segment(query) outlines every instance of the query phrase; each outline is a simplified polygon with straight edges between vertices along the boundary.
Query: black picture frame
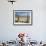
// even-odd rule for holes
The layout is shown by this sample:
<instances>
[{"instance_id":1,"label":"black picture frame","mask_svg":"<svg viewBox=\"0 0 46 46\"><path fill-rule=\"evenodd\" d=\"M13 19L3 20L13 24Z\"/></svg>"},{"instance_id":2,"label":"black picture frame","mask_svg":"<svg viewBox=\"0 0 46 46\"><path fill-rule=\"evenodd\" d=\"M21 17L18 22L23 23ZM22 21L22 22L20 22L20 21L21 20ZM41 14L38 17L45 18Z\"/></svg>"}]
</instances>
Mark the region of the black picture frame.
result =
<instances>
[{"instance_id":1,"label":"black picture frame","mask_svg":"<svg viewBox=\"0 0 46 46\"><path fill-rule=\"evenodd\" d=\"M31 10L13 10L13 25L32 25L33 23L33 11Z\"/></svg>"}]
</instances>

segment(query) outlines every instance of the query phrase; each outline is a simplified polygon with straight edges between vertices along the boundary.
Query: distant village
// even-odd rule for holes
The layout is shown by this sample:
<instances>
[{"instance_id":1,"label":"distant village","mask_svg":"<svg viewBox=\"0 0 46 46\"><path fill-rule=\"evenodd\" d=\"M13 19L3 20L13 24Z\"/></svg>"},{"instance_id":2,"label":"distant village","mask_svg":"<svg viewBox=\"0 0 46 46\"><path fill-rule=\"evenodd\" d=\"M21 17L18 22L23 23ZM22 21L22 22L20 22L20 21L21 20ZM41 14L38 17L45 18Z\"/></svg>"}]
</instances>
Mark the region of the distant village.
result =
<instances>
[{"instance_id":1,"label":"distant village","mask_svg":"<svg viewBox=\"0 0 46 46\"><path fill-rule=\"evenodd\" d=\"M15 20L18 24L19 22L22 23L29 23L30 22L29 19L30 21L30 16L17 16L16 15Z\"/></svg>"}]
</instances>

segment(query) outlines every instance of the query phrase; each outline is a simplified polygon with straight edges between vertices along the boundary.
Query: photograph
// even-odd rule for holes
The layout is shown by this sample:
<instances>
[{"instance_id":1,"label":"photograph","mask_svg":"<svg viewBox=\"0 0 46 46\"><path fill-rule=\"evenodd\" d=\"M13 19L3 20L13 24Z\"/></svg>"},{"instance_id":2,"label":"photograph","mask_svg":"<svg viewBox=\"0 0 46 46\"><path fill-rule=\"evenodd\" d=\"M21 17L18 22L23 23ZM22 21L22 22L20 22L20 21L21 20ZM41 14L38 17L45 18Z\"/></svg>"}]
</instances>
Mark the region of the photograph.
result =
<instances>
[{"instance_id":1,"label":"photograph","mask_svg":"<svg viewBox=\"0 0 46 46\"><path fill-rule=\"evenodd\" d=\"M32 10L14 10L13 13L13 24L32 24Z\"/></svg>"}]
</instances>

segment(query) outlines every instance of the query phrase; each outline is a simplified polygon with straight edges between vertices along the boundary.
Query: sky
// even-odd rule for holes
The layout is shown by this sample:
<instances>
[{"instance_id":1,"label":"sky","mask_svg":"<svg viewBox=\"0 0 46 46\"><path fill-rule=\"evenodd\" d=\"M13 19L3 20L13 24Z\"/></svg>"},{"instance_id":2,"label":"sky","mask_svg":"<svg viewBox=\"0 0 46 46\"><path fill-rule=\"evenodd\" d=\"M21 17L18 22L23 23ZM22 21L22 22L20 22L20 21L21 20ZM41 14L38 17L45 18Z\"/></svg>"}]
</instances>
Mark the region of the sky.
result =
<instances>
[{"instance_id":1,"label":"sky","mask_svg":"<svg viewBox=\"0 0 46 46\"><path fill-rule=\"evenodd\" d=\"M30 12L16 12L16 16L30 16Z\"/></svg>"}]
</instances>

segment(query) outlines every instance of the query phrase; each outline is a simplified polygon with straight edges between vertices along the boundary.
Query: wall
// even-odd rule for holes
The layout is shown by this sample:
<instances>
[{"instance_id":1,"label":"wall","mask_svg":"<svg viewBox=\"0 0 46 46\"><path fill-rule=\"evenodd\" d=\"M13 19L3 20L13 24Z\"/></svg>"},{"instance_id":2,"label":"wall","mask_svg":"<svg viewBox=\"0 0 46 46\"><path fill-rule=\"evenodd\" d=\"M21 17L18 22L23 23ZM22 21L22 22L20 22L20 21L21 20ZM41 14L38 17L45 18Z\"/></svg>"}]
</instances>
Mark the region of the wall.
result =
<instances>
[{"instance_id":1,"label":"wall","mask_svg":"<svg viewBox=\"0 0 46 46\"><path fill-rule=\"evenodd\" d=\"M15 36L19 33L17 32L26 32L31 34L31 38L34 40L41 41L39 40L44 40L42 41L46 40L46 0L17 0L16 3L13 4L13 5L9 2L6 0L0 0L0 40L12 40L10 39L14 40L16 40L14 39L18 36ZM33 10L33 25L31 26L14 26L13 23L13 10L17 10L18 9L22 10L20 9L24 10L22 9L26 10L24 9L28 9L31 10L29 9Z\"/></svg>"}]
</instances>

